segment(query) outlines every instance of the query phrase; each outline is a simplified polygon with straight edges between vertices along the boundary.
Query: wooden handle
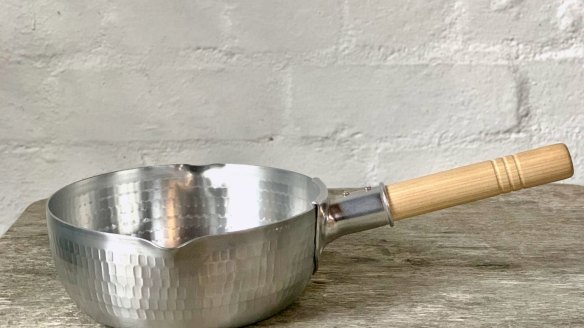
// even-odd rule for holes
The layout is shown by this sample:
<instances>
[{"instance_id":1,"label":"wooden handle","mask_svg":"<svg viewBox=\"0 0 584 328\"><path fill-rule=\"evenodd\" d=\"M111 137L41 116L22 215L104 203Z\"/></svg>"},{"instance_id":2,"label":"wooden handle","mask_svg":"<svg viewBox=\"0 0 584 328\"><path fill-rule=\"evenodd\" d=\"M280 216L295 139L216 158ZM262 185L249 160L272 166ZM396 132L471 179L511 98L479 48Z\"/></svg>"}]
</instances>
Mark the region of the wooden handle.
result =
<instances>
[{"instance_id":1,"label":"wooden handle","mask_svg":"<svg viewBox=\"0 0 584 328\"><path fill-rule=\"evenodd\" d=\"M389 195L391 211L394 219L398 220L477 200L483 199L501 194L568 178L573 175L573 167L570 154L565 144L555 144L488 161L482 162L386 186Z\"/></svg>"}]
</instances>

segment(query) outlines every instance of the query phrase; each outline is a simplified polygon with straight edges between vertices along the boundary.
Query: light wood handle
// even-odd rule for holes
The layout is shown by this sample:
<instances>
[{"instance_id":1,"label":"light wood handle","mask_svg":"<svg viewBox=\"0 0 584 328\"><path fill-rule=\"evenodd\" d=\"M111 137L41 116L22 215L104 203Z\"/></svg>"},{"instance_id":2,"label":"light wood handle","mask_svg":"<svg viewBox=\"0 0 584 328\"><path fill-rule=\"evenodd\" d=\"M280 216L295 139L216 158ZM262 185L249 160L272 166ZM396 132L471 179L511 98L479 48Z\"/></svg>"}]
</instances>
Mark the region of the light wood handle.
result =
<instances>
[{"instance_id":1,"label":"light wood handle","mask_svg":"<svg viewBox=\"0 0 584 328\"><path fill-rule=\"evenodd\" d=\"M390 207L394 220L402 219L473 201L495 196L501 194L568 178L573 175L573 167L570 154L565 144L555 144L523 152L489 161L482 162L386 186L390 201Z\"/></svg>"}]
</instances>

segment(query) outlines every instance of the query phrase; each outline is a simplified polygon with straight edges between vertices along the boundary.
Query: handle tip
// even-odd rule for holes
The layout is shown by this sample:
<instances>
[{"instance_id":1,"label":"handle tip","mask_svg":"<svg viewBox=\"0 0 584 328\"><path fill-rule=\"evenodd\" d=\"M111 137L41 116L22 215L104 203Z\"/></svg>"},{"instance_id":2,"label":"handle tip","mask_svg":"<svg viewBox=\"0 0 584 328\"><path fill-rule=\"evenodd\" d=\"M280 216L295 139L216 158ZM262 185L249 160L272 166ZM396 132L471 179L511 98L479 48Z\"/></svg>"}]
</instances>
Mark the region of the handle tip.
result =
<instances>
[{"instance_id":1,"label":"handle tip","mask_svg":"<svg viewBox=\"0 0 584 328\"><path fill-rule=\"evenodd\" d=\"M574 168L572 158L569 150L566 144L562 143L557 143L517 154L518 157L524 157L526 163L534 169L533 171L534 178L541 178L540 184L562 180L572 177L574 174Z\"/></svg>"},{"instance_id":2,"label":"handle tip","mask_svg":"<svg viewBox=\"0 0 584 328\"><path fill-rule=\"evenodd\" d=\"M574 174L574 167L572 157L569 149L566 144L562 143L559 143L554 145L550 146L552 147L557 147L559 151L564 152L563 157L565 158L566 162L566 168L567 166L566 173L566 177L564 178L569 178L573 176Z\"/></svg>"}]
</instances>

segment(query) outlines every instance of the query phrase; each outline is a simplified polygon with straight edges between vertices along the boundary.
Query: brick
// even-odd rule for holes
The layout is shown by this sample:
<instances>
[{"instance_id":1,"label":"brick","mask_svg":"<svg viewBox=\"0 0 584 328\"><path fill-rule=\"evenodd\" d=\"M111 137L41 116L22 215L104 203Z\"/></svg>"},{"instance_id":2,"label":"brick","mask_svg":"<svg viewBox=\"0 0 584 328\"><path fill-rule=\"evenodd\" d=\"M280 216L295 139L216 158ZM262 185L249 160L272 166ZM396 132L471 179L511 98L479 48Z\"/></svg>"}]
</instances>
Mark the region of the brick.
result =
<instances>
[{"instance_id":1,"label":"brick","mask_svg":"<svg viewBox=\"0 0 584 328\"><path fill-rule=\"evenodd\" d=\"M2 114L0 122L0 140L5 139L19 138L32 139L45 137L51 129L51 119L54 115L56 108L53 104L50 83L50 73L49 69L34 67L30 64L7 62L0 65L0 103Z\"/></svg>"},{"instance_id":2,"label":"brick","mask_svg":"<svg viewBox=\"0 0 584 328\"><path fill-rule=\"evenodd\" d=\"M17 185L21 187L15 193L19 193L23 191L30 191L31 195L24 197L23 201L33 201L48 196L57 189L69 183L91 176L111 171L140 166L142 162L140 145L117 143L92 143L66 144L42 142L10 142L8 146L0 152L0 175L6 177L6 182L1 188L9 188ZM19 167L19 170L14 170L13 167Z\"/></svg>"},{"instance_id":3,"label":"brick","mask_svg":"<svg viewBox=\"0 0 584 328\"><path fill-rule=\"evenodd\" d=\"M429 43L438 41L447 28L447 17L452 13L452 2L441 0L419 0L397 1L369 0L365 1L359 0L348 0L349 11L348 24L356 46L382 46L392 49L398 49L410 47L417 47Z\"/></svg>"},{"instance_id":4,"label":"brick","mask_svg":"<svg viewBox=\"0 0 584 328\"><path fill-rule=\"evenodd\" d=\"M0 25L0 60L6 60L14 48L17 48L17 41L22 37L21 30L24 34L28 31L32 31L32 13L26 13L31 6L24 2L15 0L6 0L1 3L0 8L0 18L2 22Z\"/></svg>"},{"instance_id":5,"label":"brick","mask_svg":"<svg viewBox=\"0 0 584 328\"><path fill-rule=\"evenodd\" d=\"M476 41L495 44L506 41L513 41L521 43L527 43L544 44L563 40L574 37L578 29L574 28L570 22L573 9L561 10L562 4L566 0L547 0L525 1L503 0L489 1L483 0L468 2L468 35L472 41Z\"/></svg>"},{"instance_id":6,"label":"brick","mask_svg":"<svg viewBox=\"0 0 584 328\"><path fill-rule=\"evenodd\" d=\"M584 63L580 61L577 62L565 62L561 63L553 62L547 62L531 63L526 65L527 76L529 83L529 102L531 110L531 114L536 124L551 127L558 129L566 129L584 127L584 99L582 95L584 88Z\"/></svg>"},{"instance_id":7,"label":"brick","mask_svg":"<svg viewBox=\"0 0 584 328\"><path fill-rule=\"evenodd\" d=\"M91 50L99 47L101 19L100 6L104 3L94 2L71 2L58 0L54 1L40 0L33 3L10 1L3 5L4 11L0 10L0 20L4 23L0 24L0 39L3 43L0 47L10 51L10 56L21 55L30 58L51 58L52 56Z\"/></svg>"},{"instance_id":8,"label":"brick","mask_svg":"<svg viewBox=\"0 0 584 328\"><path fill-rule=\"evenodd\" d=\"M231 2L232 8L228 11L231 23L231 32L234 38L234 45L241 47L246 50L255 51L284 52L310 52L328 50L334 48L338 39L341 25L340 20L340 9L337 1L333 0L309 1L311 0L289 1L254 0L243 2Z\"/></svg>"},{"instance_id":9,"label":"brick","mask_svg":"<svg viewBox=\"0 0 584 328\"><path fill-rule=\"evenodd\" d=\"M74 138L80 140L169 140L192 139L252 139L270 135L279 129L281 109L280 91L277 79L269 69L227 69L217 71L173 68L169 69L135 70L112 69L92 70L67 70L55 77L55 95L59 97L58 103L63 122L57 122L52 132L61 139Z\"/></svg>"},{"instance_id":10,"label":"brick","mask_svg":"<svg viewBox=\"0 0 584 328\"><path fill-rule=\"evenodd\" d=\"M181 0L177 1L154 1L150 2L136 1L129 1L115 2L108 6L102 20L105 27L104 44L117 50L132 53L157 53L170 50L193 49L204 47L217 47L222 45L225 32L225 26L222 16L224 9L222 2L209 0Z\"/></svg>"},{"instance_id":11,"label":"brick","mask_svg":"<svg viewBox=\"0 0 584 328\"><path fill-rule=\"evenodd\" d=\"M359 66L319 68L315 67L300 67L293 72L291 116L293 125L286 131L293 135L331 136L340 131L360 133L370 137L423 136L428 139L445 132L458 136L476 135L480 133L504 131L516 125L517 90L512 75L506 67L499 66L437 65L412 65L408 66Z\"/></svg>"},{"instance_id":12,"label":"brick","mask_svg":"<svg viewBox=\"0 0 584 328\"><path fill-rule=\"evenodd\" d=\"M161 53L170 49L179 50L206 47L217 47L222 45L225 32L225 25L221 16L224 9L223 3L209 0L158 2L127 1L111 3L103 0L88 2L72 2L60 0L53 1L41 0L35 1L34 5L23 2L10 1L3 6L6 10L0 16L3 23L0 27L0 49L6 49L14 53L28 56L33 55L50 58L55 55L69 55L77 53L88 53L96 51L107 52L107 49L115 49L115 55L141 53Z\"/></svg>"}]
</instances>

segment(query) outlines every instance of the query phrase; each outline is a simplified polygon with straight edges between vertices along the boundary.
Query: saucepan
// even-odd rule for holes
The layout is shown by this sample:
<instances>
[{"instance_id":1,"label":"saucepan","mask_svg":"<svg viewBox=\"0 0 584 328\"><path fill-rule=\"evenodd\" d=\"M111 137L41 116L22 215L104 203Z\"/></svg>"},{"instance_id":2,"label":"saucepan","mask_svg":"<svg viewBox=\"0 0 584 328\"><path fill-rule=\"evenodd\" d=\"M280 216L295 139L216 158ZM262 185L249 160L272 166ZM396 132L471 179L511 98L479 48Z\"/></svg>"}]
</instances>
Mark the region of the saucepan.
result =
<instances>
[{"instance_id":1,"label":"saucepan","mask_svg":"<svg viewBox=\"0 0 584 328\"><path fill-rule=\"evenodd\" d=\"M59 280L79 308L101 324L117 327L222 327L246 325L271 316L292 303L302 292L316 270L321 252L327 244L342 235L389 224L402 219L464 203L567 178L574 174L571 159L565 144L557 144L386 186L382 184L355 189L333 196L319 179L280 169L256 166L228 164L151 166L108 173L70 184L52 195L46 207L50 244Z\"/></svg>"}]
</instances>

